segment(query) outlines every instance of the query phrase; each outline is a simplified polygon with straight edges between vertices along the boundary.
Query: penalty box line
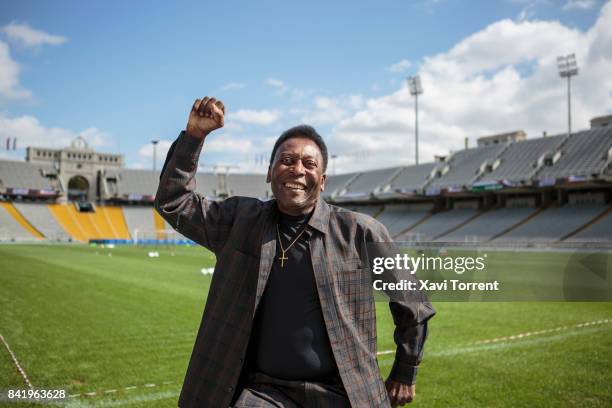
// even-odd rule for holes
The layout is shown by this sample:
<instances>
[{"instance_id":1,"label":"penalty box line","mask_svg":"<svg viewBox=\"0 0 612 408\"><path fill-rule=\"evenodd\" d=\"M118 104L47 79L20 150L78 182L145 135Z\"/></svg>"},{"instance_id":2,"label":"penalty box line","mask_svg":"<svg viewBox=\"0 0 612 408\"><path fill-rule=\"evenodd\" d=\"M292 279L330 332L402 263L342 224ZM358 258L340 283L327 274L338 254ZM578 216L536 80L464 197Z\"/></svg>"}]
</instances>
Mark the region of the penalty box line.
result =
<instances>
[{"instance_id":1,"label":"penalty box line","mask_svg":"<svg viewBox=\"0 0 612 408\"><path fill-rule=\"evenodd\" d=\"M8 351L14 363L22 377L27 385L31 390L34 388L32 384L26 374L9 345L2 334L0 332L0 339L3 343Z\"/></svg>"},{"instance_id":2,"label":"penalty box line","mask_svg":"<svg viewBox=\"0 0 612 408\"><path fill-rule=\"evenodd\" d=\"M515 335L492 338L492 339L481 340L461 345L464 346L471 346L495 343L499 342L519 340L527 337L540 335L574 329L579 329L596 325L607 324L612 323L612 319L602 319L571 325L561 326L549 329L520 333ZM377 355L386 355L395 353L395 350L385 350L377 352Z\"/></svg>"}]
</instances>

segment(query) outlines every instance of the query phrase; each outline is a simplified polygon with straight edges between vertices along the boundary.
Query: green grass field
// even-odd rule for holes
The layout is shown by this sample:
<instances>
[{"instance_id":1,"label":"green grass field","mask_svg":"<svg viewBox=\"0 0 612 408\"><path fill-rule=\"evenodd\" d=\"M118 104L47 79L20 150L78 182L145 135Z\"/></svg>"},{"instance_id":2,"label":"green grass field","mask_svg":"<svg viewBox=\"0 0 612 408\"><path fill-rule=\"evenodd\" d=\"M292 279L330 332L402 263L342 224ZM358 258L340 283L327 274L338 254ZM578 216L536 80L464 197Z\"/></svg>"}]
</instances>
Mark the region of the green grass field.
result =
<instances>
[{"instance_id":1,"label":"green grass field","mask_svg":"<svg viewBox=\"0 0 612 408\"><path fill-rule=\"evenodd\" d=\"M160 258L148 258L146 249L132 248L101 249L86 246L20 245L0 245L0 332L35 388L66 389L72 397L63 405L74 407L175 407L200 320L210 280L200 269L214 265L214 256L200 248L159 249ZM417 398L412 407L537 407L541 406L612 407L612 303L492 303L440 303L435 304L439 314L431 321L429 338L417 381ZM0 389L27 387L5 345L0 343ZM386 304L381 302L377 304L379 350L393 350L392 321ZM385 378L391 368L393 354L378 357L382 373ZM8 404L0 406L27 406L23 404Z\"/></svg>"}]
</instances>

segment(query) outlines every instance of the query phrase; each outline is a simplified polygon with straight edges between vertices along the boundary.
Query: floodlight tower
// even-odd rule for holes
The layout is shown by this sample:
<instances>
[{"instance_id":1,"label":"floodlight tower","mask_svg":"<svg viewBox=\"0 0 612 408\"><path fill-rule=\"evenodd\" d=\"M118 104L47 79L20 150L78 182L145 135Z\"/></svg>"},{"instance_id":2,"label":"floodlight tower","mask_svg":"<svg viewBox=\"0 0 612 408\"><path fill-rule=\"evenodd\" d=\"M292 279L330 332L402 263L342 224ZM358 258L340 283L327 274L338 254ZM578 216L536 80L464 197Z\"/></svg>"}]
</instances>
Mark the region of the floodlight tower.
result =
<instances>
[{"instance_id":1,"label":"floodlight tower","mask_svg":"<svg viewBox=\"0 0 612 408\"><path fill-rule=\"evenodd\" d=\"M407 80L410 92L411 95L415 97L415 164L418 165L419 163L419 151L418 118L418 95L423 93L423 90L421 82L420 76L416 75L417 76L408 77Z\"/></svg>"},{"instance_id":2,"label":"floodlight tower","mask_svg":"<svg viewBox=\"0 0 612 408\"><path fill-rule=\"evenodd\" d=\"M156 147L159 141L160 140L152 140L151 142L153 145L153 170L155 173L156 169Z\"/></svg>"},{"instance_id":3,"label":"floodlight tower","mask_svg":"<svg viewBox=\"0 0 612 408\"><path fill-rule=\"evenodd\" d=\"M559 73L560 77L567 78L567 94L568 116L568 136L572 135L571 134L571 77L578 74L578 69L575 55L573 53L566 56L560 56L557 58Z\"/></svg>"},{"instance_id":4,"label":"floodlight tower","mask_svg":"<svg viewBox=\"0 0 612 408\"><path fill-rule=\"evenodd\" d=\"M334 154L331 155L332 167L332 175L334 175L336 174L335 169L335 160L338 156Z\"/></svg>"}]
</instances>

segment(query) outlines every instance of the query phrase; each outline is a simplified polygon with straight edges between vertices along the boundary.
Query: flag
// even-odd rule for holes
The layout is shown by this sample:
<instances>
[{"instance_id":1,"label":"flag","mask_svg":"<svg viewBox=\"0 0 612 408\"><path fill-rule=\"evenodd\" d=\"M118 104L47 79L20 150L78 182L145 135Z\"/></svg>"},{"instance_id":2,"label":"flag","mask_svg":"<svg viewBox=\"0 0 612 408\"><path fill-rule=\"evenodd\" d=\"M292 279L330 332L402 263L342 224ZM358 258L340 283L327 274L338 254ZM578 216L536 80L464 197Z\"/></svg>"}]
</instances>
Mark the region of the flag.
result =
<instances>
[{"instance_id":1,"label":"flag","mask_svg":"<svg viewBox=\"0 0 612 408\"><path fill-rule=\"evenodd\" d=\"M17 138L15 138L17 137L13 138L13 144L12 149L15 150L16 150L16 148Z\"/></svg>"}]
</instances>

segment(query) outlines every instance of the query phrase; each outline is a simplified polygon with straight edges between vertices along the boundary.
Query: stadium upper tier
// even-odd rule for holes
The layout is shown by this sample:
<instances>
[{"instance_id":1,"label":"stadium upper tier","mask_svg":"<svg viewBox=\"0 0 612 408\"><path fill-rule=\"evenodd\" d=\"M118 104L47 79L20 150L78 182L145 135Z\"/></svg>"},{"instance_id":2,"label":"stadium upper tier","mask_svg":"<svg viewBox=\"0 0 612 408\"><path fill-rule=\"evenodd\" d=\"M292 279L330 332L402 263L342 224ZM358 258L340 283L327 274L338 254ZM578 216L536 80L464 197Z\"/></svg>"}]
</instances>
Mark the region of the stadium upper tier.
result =
<instances>
[{"instance_id":1,"label":"stadium upper tier","mask_svg":"<svg viewBox=\"0 0 612 408\"><path fill-rule=\"evenodd\" d=\"M159 172L154 172L150 170L123 169L117 172L118 178L117 187L117 194L130 194L155 195L159 182Z\"/></svg>"},{"instance_id":2,"label":"stadium upper tier","mask_svg":"<svg viewBox=\"0 0 612 408\"><path fill-rule=\"evenodd\" d=\"M612 127L601 127L575 133L568 137L564 135L493 144L461 150L440 161L418 165L387 168L329 176L323 196L336 202L351 202L368 201L372 199L391 199L420 194L434 195L443 190L456 191L475 188L480 184L497 183L500 187L508 181L514 186L520 183L545 182L549 185L557 179L580 178L609 178L612 173ZM159 171L110 168L96 173L87 174L89 200L126 199L137 202L139 196L146 196L150 202L157 189L159 177ZM53 190L59 195L65 196L70 188L71 182L78 175L67 176L45 164L0 160L0 194L4 190L13 195L28 195L27 190ZM247 196L265 199L270 198L272 194L263 174L197 173L196 178L196 190L210 197Z\"/></svg>"},{"instance_id":3,"label":"stadium upper tier","mask_svg":"<svg viewBox=\"0 0 612 408\"><path fill-rule=\"evenodd\" d=\"M600 174L610 165L612 157L612 128L608 127L586 130L571 135L560 148L560 157L553 165L543 167L537 175L538 179L543 179L576 176L591 176Z\"/></svg>"},{"instance_id":4,"label":"stadium upper tier","mask_svg":"<svg viewBox=\"0 0 612 408\"><path fill-rule=\"evenodd\" d=\"M6 160L0 160L0 188L33 189L39 190L52 188L49 179L44 176L45 171L49 173L53 170L51 167L39 164L33 164L25 162Z\"/></svg>"},{"instance_id":5,"label":"stadium upper tier","mask_svg":"<svg viewBox=\"0 0 612 408\"><path fill-rule=\"evenodd\" d=\"M360 173L347 184L344 189L336 198L339 200L359 200L368 199L371 194L379 192L385 186L403 169L400 167L390 168L373 170Z\"/></svg>"},{"instance_id":6,"label":"stadium upper tier","mask_svg":"<svg viewBox=\"0 0 612 408\"><path fill-rule=\"evenodd\" d=\"M227 191L229 196L239 195L243 196L261 198L270 198L272 195L270 184L266 183L266 175L256 174L235 174L231 173L226 176ZM216 178L213 174L208 176L212 178ZM219 194L212 194L218 197Z\"/></svg>"},{"instance_id":7,"label":"stadium upper tier","mask_svg":"<svg viewBox=\"0 0 612 408\"><path fill-rule=\"evenodd\" d=\"M495 168L490 172L482 176L482 180L505 180L519 182L528 180L534 175L538 168L538 165L542 165L545 157L548 153L552 155L564 139L564 136L556 136L523 141L509 145L499 158L499 162Z\"/></svg>"},{"instance_id":8,"label":"stadium upper tier","mask_svg":"<svg viewBox=\"0 0 612 408\"><path fill-rule=\"evenodd\" d=\"M438 178L434 178L428 186L434 188L454 187L469 186L482 174L487 165L493 162L508 145L492 145L462 150L452 154L448 160L446 171Z\"/></svg>"}]
</instances>

